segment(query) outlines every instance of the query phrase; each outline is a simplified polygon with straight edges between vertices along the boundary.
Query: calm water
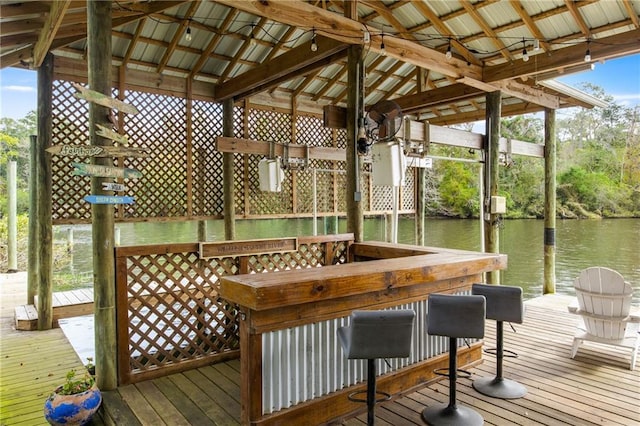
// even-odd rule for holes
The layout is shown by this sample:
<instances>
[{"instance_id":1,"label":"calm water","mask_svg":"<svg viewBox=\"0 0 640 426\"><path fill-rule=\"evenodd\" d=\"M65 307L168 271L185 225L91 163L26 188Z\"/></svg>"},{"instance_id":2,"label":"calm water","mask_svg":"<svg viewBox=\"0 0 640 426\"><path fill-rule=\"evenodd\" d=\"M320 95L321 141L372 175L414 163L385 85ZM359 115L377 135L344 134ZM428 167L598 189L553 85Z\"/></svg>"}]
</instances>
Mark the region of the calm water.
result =
<instances>
[{"instance_id":1,"label":"calm water","mask_svg":"<svg viewBox=\"0 0 640 426\"><path fill-rule=\"evenodd\" d=\"M634 288L634 304L640 305L640 219L611 219L603 220L557 221L556 288L558 293L573 295L572 281L582 269L591 266L605 266L619 271ZM526 299L542 295L543 271L543 236L544 222L540 220L506 220L500 231L500 252L508 255L508 269L502 272L502 284L523 286ZM168 222L164 223L127 223L118 225L121 245L132 245L177 242L193 242L197 240L197 222ZM480 250L479 224L477 220L428 219L426 223L425 245L471 250ZM308 219L274 220L241 220L236 224L237 239L270 238L313 234L313 221ZM91 226L73 226L74 245L72 266L62 272L85 273L89 276L92 269ZM376 218L365 220L365 240L385 240L385 220ZM414 220L401 218L398 228L398 242L414 244ZM207 221L207 240L212 241L222 240L224 235L223 221ZM334 218L318 220L318 234L335 233L336 223ZM55 244L64 244L69 226L55 227ZM337 223L338 232L346 232L346 224L343 219Z\"/></svg>"}]
</instances>

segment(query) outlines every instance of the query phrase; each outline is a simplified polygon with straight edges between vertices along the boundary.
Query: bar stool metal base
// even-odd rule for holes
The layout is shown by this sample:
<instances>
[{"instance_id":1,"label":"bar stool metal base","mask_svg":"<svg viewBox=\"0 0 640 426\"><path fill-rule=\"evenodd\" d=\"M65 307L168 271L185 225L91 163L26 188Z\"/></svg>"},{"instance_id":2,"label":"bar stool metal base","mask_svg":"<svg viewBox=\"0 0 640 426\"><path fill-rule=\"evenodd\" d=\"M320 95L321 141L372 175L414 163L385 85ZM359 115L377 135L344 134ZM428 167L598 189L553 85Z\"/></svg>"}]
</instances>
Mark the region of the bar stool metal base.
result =
<instances>
[{"instance_id":1,"label":"bar stool metal base","mask_svg":"<svg viewBox=\"0 0 640 426\"><path fill-rule=\"evenodd\" d=\"M494 377L487 377L474 380L472 385L475 390L485 395L496 398L507 399L513 399L520 398L526 395L527 390L524 386L517 382L509 379Z\"/></svg>"},{"instance_id":2,"label":"bar stool metal base","mask_svg":"<svg viewBox=\"0 0 640 426\"><path fill-rule=\"evenodd\" d=\"M422 413L422 417L429 425L458 426L479 426L484 424L484 421L481 415L469 407L456 405L452 406L444 404L434 406L425 408Z\"/></svg>"}]
</instances>

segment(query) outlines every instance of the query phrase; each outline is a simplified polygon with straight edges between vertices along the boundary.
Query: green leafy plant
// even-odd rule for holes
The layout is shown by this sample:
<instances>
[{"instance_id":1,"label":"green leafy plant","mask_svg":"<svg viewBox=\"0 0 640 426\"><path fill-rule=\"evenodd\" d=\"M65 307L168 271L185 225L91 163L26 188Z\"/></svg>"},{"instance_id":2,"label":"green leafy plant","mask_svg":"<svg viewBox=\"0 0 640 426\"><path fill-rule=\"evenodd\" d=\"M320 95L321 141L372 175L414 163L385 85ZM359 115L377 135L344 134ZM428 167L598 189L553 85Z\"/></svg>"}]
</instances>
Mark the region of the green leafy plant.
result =
<instances>
[{"instance_id":1,"label":"green leafy plant","mask_svg":"<svg viewBox=\"0 0 640 426\"><path fill-rule=\"evenodd\" d=\"M65 382L60 387L56 388L55 393L62 395L72 395L84 392L90 389L95 384L95 377L89 372L93 370L93 358L87 358L88 362L86 365L86 370L82 376L77 376L75 369L67 372Z\"/></svg>"}]
</instances>

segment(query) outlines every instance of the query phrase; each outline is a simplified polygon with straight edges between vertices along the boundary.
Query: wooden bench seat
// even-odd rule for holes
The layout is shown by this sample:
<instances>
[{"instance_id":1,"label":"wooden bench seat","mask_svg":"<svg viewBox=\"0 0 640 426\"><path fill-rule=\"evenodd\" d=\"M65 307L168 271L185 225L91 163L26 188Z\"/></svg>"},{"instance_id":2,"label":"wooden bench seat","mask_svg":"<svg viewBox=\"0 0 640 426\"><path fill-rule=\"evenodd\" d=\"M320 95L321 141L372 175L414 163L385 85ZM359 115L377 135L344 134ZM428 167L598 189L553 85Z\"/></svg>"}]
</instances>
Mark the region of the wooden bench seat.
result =
<instances>
[{"instance_id":1,"label":"wooden bench seat","mask_svg":"<svg viewBox=\"0 0 640 426\"><path fill-rule=\"evenodd\" d=\"M58 320L73 317L92 314L94 310L94 306L93 289L87 288L54 293L52 302L53 310L53 326L58 328ZM37 330L38 316L37 307L37 295L33 304L20 305L16 307L14 312L16 330Z\"/></svg>"}]
</instances>

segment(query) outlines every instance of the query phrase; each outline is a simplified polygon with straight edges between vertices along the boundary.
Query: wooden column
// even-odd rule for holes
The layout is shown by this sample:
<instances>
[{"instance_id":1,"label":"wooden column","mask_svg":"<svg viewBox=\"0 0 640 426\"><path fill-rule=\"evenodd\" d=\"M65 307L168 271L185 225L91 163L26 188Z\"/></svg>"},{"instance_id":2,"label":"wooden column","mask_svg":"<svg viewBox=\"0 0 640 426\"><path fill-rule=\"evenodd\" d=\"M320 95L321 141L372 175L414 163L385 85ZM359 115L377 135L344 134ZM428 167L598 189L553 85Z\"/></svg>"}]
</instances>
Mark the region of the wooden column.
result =
<instances>
[{"instance_id":1,"label":"wooden column","mask_svg":"<svg viewBox=\"0 0 640 426\"><path fill-rule=\"evenodd\" d=\"M364 221L362 203L362 194L360 174L361 168L356 146L359 123L364 113L363 103L364 69L363 50L361 45L354 45L348 48L348 66L347 122L346 167L346 198L347 232L353 233L356 243L364 240L363 226ZM357 19L356 1L346 1L345 16L352 19Z\"/></svg>"},{"instance_id":2,"label":"wooden column","mask_svg":"<svg viewBox=\"0 0 640 426\"><path fill-rule=\"evenodd\" d=\"M500 218L498 214L491 214L491 196L498 196L499 156L500 123L501 111L501 91L496 91L486 94L486 118L485 161L485 189L486 193L484 205L485 233L485 251L489 253L499 253L499 236L498 227ZM500 284L500 278L499 271L491 271L486 274L486 282L493 284Z\"/></svg>"},{"instance_id":3,"label":"wooden column","mask_svg":"<svg viewBox=\"0 0 640 426\"><path fill-rule=\"evenodd\" d=\"M37 165L38 170L36 188L37 205L36 209L37 215L36 223L37 235L36 239L37 263L34 267L39 268L37 288L38 300L37 308L38 314L38 330L51 329L53 317L52 304L52 290L53 286L52 277L52 198L51 155L45 151L51 145L52 133L52 91L54 60L53 54L48 53L38 70L38 90L37 129L38 134L36 151Z\"/></svg>"},{"instance_id":4,"label":"wooden column","mask_svg":"<svg viewBox=\"0 0 640 426\"><path fill-rule=\"evenodd\" d=\"M545 208L544 243L544 277L543 294L555 293L556 287L555 264L556 206L556 128L555 124L556 116L555 110L547 108L545 110L545 146L544 150L545 160Z\"/></svg>"},{"instance_id":5,"label":"wooden column","mask_svg":"<svg viewBox=\"0 0 640 426\"><path fill-rule=\"evenodd\" d=\"M92 204L93 273L94 291L95 349L96 381L101 390L111 390L117 388L117 354L115 292L114 211L114 206L110 204ZM88 82L91 89L111 97L112 78L111 73L111 34L112 22L110 2L87 1ZM109 118L110 109L90 102L89 107L89 118L90 140L92 145L103 146L113 145L112 141L96 134L97 123L111 129ZM102 183L112 180L111 178L91 177L91 194L110 196L111 192L102 190ZM95 165L113 166L113 159L109 157L92 159Z\"/></svg>"},{"instance_id":6,"label":"wooden column","mask_svg":"<svg viewBox=\"0 0 640 426\"><path fill-rule=\"evenodd\" d=\"M39 179L38 174L40 169L38 155L44 155L45 151L40 149L38 143L38 139L36 135L30 135L30 169L29 192L30 196L29 207L28 240L28 263L27 290L27 304L34 304L35 296L37 294L40 281L39 253L38 242L38 213L39 209L38 186ZM40 93L40 89L38 89L38 94Z\"/></svg>"},{"instance_id":7,"label":"wooden column","mask_svg":"<svg viewBox=\"0 0 640 426\"><path fill-rule=\"evenodd\" d=\"M415 169L417 174L416 205L416 218L415 222L416 228L416 244L424 246L425 242L425 225L426 203L425 196L426 198L426 175L427 171L425 167L419 167Z\"/></svg>"},{"instance_id":8,"label":"wooden column","mask_svg":"<svg viewBox=\"0 0 640 426\"><path fill-rule=\"evenodd\" d=\"M225 235L225 240L234 240L236 235L235 226L235 212L234 157L234 153L224 152L223 157L223 208ZM223 101L223 136L229 137L233 137L233 111L234 103L232 98Z\"/></svg>"}]
</instances>

